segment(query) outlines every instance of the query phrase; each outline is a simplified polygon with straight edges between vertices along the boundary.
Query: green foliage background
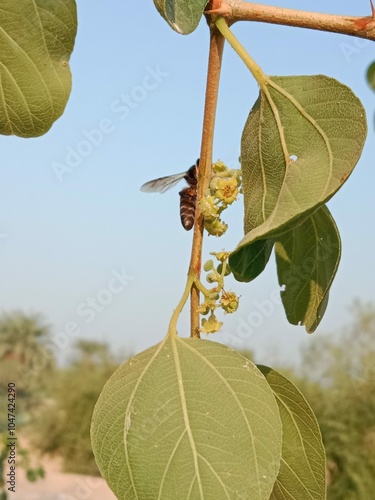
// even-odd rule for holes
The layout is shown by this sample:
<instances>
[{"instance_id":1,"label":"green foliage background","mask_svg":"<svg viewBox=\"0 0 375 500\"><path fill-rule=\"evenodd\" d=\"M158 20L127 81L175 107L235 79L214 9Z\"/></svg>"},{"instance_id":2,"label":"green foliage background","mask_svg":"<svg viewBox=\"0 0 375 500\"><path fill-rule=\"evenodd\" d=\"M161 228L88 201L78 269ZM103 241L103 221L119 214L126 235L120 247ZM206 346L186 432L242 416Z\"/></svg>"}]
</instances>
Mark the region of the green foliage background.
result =
<instances>
[{"instance_id":1,"label":"green foliage background","mask_svg":"<svg viewBox=\"0 0 375 500\"><path fill-rule=\"evenodd\" d=\"M35 413L34 423L31 428L33 444L44 453L56 453L62 457L65 471L91 475L99 475L92 451L89 432L93 409L95 404L104 385L118 365L111 356L107 345L98 343L81 341L75 345L79 356L66 368L58 370L51 385L49 397L45 402Z\"/></svg>"},{"instance_id":2,"label":"green foliage background","mask_svg":"<svg viewBox=\"0 0 375 500\"><path fill-rule=\"evenodd\" d=\"M342 334L332 337L327 336L313 339L312 343L303 354L303 364L304 375L301 381L297 383L312 407L319 421L327 456L327 468L328 498L334 500L366 500L372 498L375 490L375 310L373 306L356 304L353 311L354 320Z\"/></svg>"}]
</instances>

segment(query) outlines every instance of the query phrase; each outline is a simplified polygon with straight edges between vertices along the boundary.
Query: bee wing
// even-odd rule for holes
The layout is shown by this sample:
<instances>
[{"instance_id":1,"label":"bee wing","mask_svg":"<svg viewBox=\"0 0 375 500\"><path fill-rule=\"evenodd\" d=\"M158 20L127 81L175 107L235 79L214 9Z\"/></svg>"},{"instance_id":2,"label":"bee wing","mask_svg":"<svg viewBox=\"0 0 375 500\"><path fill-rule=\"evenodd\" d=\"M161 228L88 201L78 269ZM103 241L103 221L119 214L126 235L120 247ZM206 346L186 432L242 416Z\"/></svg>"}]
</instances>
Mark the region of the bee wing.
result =
<instances>
[{"instance_id":1,"label":"bee wing","mask_svg":"<svg viewBox=\"0 0 375 500\"><path fill-rule=\"evenodd\" d=\"M176 185L186 175L186 171L181 173L180 173L155 179L145 183L141 186L140 190L143 192L158 192L162 194Z\"/></svg>"}]
</instances>

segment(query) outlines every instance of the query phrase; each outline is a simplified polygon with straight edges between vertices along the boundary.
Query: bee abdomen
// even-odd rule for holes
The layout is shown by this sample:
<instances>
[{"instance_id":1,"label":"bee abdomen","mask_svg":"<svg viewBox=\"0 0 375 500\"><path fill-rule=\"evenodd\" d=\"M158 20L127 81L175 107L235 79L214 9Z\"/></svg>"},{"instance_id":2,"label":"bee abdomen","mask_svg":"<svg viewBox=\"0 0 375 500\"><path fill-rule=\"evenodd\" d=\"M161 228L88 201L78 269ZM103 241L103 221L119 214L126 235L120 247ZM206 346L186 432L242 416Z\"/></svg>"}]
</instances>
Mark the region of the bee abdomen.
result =
<instances>
[{"instance_id":1,"label":"bee abdomen","mask_svg":"<svg viewBox=\"0 0 375 500\"><path fill-rule=\"evenodd\" d=\"M193 227L194 223L196 206L196 188L189 187L184 189L179 192L180 198L180 212L181 222L185 230L189 230Z\"/></svg>"}]
</instances>

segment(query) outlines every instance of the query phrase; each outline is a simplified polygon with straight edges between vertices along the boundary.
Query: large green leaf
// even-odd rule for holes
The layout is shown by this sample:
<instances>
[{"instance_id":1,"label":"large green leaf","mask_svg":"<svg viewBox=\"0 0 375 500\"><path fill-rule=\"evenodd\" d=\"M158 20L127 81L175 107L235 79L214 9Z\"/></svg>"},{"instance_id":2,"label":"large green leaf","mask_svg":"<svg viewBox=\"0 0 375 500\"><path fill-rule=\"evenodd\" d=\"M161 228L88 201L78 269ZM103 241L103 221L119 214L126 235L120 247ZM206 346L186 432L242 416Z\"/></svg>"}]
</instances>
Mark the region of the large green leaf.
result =
<instances>
[{"instance_id":1,"label":"large green leaf","mask_svg":"<svg viewBox=\"0 0 375 500\"><path fill-rule=\"evenodd\" d=\"M68 62L73 48L77 28L76 7L75 0L2 0L0 11L0 56L1 60L0 71L0 134L15 135L23 137L34 137L42 135L49 130L55 120L60 117L64 110L71 90L71 74Z\"/></svg>"},{"instance_id":2,"label":"large green leaf","mask_svg":"<svg viewBox=\"0 0 375 500\"><path fill-rule=\"evenodd\" d=\"M253 245L257 241L275 237L290 229L312 213L339 189L351 173L361 154L367 132L365 112L359 100L348 87L331 78L321 75L314 76L274 77L269 79L266 89L261 91L244 127L241 148L241 157L245 211L245 235L230 258L231 267L237 279L248 282L258 275L249 273L246 269L255 270L254 266L247 267L243 261L254 259L254 255L259 253L259 245Z\"/></svg>"},{"instance_id":3,"label":"large green leaf","mask_svg":"<svg viewBox=\"0 0 375 500\"><path fill-rule=\"evenodd\" d=\"M195 30L199 23L208 0L154 0L154 4L161 15L174 30L181 34L188 34Z\"/></svg>"},{"instance_id":4,"label":"large green leaf","mask_svg":"<svg viewBox=\"0 0 375 500\"><path fill-rule=\"evenodd\" d=\"M317 328L324 314L328 301L328 293L339 264L341 253L341 242L337 227L327 207L323 205L301 224L278 238L275 247L279 285L286 287L281 293L283 303L289 322L296 325L301 324L306 326L306 330L311 333Z\"/></svg>"},{"instance_id":5,"label":"large green leaf","mask_svg":"<svg viewBox=\"0 0 375 500\"><path fill-rule=\"evenodd\" d=\"M118 369L104 387L93 414L91 434L95 457L102 475L119 499L161 499L165 500L188 499L237 499L268 500L279 470L281 454L281 425L278 408L272 391L260 371L246 358L223 345L208 341L167 337L164 341L129 360Z\"/></svg>"},{"instance_id":6,"label":"large green leaf","mask_svg":"<svg viewBox=\"0 0 375 500\"><path fill-rule=\"evenodd\" d=\"M274 392L279 407L283 430L283 441L281 467L270 500L322 500L326 499L325 476L325 453L318 424L315 415L299 390L288 380L273 369L263 366L258 366Z\"/></svg>"}]
</instances>

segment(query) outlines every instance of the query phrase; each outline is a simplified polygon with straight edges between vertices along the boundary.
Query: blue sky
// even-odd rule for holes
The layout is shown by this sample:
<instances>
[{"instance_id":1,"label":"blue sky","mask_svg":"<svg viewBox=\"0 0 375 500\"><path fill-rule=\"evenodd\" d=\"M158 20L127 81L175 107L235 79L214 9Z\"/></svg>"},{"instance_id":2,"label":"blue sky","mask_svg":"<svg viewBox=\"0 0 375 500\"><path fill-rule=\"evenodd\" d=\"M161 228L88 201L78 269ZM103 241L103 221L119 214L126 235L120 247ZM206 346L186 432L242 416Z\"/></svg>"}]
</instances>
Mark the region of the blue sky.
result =
<instances>
[{"instance_id":1,"label":"blue sky","mask_svg":"<svg viewBox=\"0 0 375 500\"><path fill-rule=\"evenodd\" d=\"M111 2L78 2L79 29L71 64L73 75L73 90L65 112L45 136L35 139L1 137L0 236L1 287L0 294L1 310L21 309L26 312L43 314L61 343L61 356L66 354L76 338L106 340L117 350L124 348L137 352L158 342L165 335L170 316L183 291L189 259L192 233L185 232L180 225L178 187L161 196L141 193L138 188L149 179L186 170L199 155L207 60L208 32L204 20L191 36L181 36L172 31L158 14L151 1L129 3L115 0ZM353 300L373 301L375 240L373 230L374 194L374 95L365 83L365 72L375 53L372 42L339 35L254 23L246 23L232 27L235 33L265 72L271 75L313 74L322 73L333 77L350 86L363 103L368 113L369 133L362 157L349 181L328 205L341 231L343 256L331 293L326 315L315 335L326 335L341 328L350 318ZM257 361L272 364L297 360L299 346L310 340L303 328L289 325L282 308L277 302L278 284L272 257L271 263L262 276L247 286L231 282L230 287L242 296L237 316L225 318L223 333L211 338L241 349L254 349ZM257 85L238 57L227 45L225 49L215 139L214 157L236 167L242 127L257 95ZM368 0L354 2L285 0L281 6L349 15L366 15L370 12ZM224 219L231 224L228 234L219 240L211 237L206 239L204 252L233 249L242 236L242 203L240 199ZM180 335L188 334L187 311L179 322Z\"/></svg>"}]
</instances>

